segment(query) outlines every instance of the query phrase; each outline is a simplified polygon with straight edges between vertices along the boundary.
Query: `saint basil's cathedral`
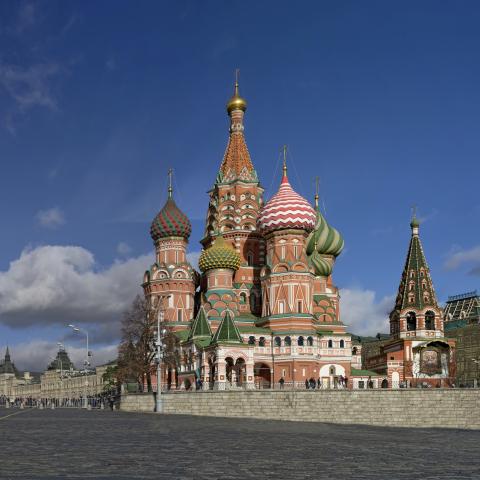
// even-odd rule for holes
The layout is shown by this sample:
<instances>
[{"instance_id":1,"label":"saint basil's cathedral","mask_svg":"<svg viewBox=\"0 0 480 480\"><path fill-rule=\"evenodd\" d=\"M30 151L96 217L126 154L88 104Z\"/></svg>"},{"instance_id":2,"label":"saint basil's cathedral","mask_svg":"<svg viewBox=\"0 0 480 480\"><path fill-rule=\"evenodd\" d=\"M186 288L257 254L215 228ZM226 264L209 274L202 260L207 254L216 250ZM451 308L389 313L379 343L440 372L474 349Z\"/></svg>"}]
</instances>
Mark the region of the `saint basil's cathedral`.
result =
<instances>
[{"instance_id":1,"label":"saint basil's cathedral","mask_svg":"<svg viewBox=\"0 0 480 480\"><path fill-rule=\"evenodd\" d=\"M240 96L238 81L227 107L230 123L228 144L214 184L210 191L198 273L188 262L186 252L191 226L189 219L176 205L170 181L167 201L152 222L150 233L155 247L156 262L145 272L143 286L146 299L153 305L161 303L164 327L176 336L176 367L164 367L165 388L189 389L194 383L204 389L267 388L271 387L304 386L306 381L314 380L317 388L375 388L397 386L414 378L424 378L429 382L450 381L454 345L443 340L443 323L420 242L416 223L397 302L391 317L391 335L387 341L375 342L375 349L365 348L362 362L362 344L353 338L341 321L339 291L332 278L333 265L345 246L341 234L327 222L318 207L318 191L312 205L294 190L288 178L285 150L282 179L277 192L265 203L262 188L245 141L244 118L248 103ZM422 362L430 365L425 371ZM370 370L362 369L367 363Z\"/></svg>"}]
</instances>

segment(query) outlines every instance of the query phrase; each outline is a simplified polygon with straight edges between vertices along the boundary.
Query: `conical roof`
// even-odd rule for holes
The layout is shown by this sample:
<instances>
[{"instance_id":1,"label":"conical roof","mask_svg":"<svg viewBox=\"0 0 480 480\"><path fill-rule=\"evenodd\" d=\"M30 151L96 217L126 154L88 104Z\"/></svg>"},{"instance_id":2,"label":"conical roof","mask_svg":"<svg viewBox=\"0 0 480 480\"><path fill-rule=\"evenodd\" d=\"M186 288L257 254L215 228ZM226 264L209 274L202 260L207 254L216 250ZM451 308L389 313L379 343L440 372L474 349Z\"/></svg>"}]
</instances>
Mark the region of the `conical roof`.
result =
<instances>
[{"instance_id":1,"label":"conical roof","mask_svg":"<svg viewBox=\"0 0 480 480\"><path fill-rule=\"evenodd\" d=\"M401 281L399 287L394 310L412 309L421 310L427 307L438 308L438 304L429 269L424 253L422 244L419 235L419 222L412 220L411 224L412 232L406 260L402 274Z\"/></svg>"},{"instance_id":2,"label":"conical roof","mask_svg":"<svg viewBox=\"0 0 480 480\"><path fill-rule=\"evenodd\" d=\"M237 326L229 311L227 311L215 334L213 338L212 343L219 343L223 342L230 343L243 343L243 341Z\"/></svg>"},{"instance_id":3,"label":"conical roof","mask_svg":"<svg viewBox=\"0 0 480 480\"><path fill-rule=\"evenodd\" d=\"M202 337L212 337L212 332L203 307L201 307L191 326L190 333L188 338L191 339Z\"/></svg>"}]
</instances>

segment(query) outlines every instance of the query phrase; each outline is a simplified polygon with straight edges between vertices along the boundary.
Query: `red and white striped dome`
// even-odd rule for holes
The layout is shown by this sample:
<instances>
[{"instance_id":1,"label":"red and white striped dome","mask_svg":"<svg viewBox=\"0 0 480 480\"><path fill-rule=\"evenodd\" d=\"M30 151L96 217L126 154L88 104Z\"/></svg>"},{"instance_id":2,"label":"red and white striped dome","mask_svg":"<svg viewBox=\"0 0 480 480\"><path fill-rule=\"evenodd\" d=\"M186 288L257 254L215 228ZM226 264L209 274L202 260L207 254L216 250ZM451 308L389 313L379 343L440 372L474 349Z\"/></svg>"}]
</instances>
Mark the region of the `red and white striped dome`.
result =
<instances>
[{"instance_id":1,"label":"red and white striped dome","mask_svg":"<svg viewBox=\"0 0 480 480\"><path fill-rule=\"evenodd\" d=\"M314 209L307 200L293 190L288 180L286 173L284 173L278 192L265 204L260 213L258 220L258 227L264 233L268 233L276 230L285 229L302 229L308 231L314 230L316 219L316 214Z\"/></svg>"}]
</instances>

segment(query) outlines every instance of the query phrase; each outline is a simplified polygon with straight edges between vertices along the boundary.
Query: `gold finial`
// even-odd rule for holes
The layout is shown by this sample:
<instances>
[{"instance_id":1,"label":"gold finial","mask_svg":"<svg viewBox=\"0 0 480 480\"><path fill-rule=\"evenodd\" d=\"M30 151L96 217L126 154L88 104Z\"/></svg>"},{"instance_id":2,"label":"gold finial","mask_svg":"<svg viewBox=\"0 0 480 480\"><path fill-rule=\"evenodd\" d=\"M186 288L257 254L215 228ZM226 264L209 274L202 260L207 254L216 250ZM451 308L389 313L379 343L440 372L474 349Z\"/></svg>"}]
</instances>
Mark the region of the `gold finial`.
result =
<instances>
[{"instance_id":1,"label":"gold finial","mask_svg":"<svg viewBox=\"0 0 480 480\"><path fill-rule=\"evenodd\" d=\"M227 111L230 115L230 113L235 110L241 110L245 111L247 107L247 102L240 96L239 91L239 76L240 70L236 68L235 72L235 76L234 93L233 95L227 104Z\"/></svg>"},{"instance_id":2,"label":"gold finial","mask_svg":"<svg viewBox=\"0 0 480 480\"><path fill-rule=\"evenodd\" d=\"M317 211L319 207L319 178L317 175L315 178L315 198L314 196L315 202L315 207Z\"/></svg>"},{"instance_id":3,"label":"gold finial","mask_svg":"<svg viewBox=\"0 0 480 480\"><path fill-rule=\"evenodd\" d=\"M173 169L171 168L169 168L168 173L169 180L168 195L169 198L172 198L173 190L172 183L172 179Z\"/></svg>"},{"instance_id":4,"label":"gold finial","mask_svg":"<svg viewBox=\"0 0 480 480\"><path fill-rule=\"evenodd\" d=\"M287 145L284 145L283 148L283 176L286 177L287 175L287 166L286 162L287 152Z\"/></svg>"}]
</instances>

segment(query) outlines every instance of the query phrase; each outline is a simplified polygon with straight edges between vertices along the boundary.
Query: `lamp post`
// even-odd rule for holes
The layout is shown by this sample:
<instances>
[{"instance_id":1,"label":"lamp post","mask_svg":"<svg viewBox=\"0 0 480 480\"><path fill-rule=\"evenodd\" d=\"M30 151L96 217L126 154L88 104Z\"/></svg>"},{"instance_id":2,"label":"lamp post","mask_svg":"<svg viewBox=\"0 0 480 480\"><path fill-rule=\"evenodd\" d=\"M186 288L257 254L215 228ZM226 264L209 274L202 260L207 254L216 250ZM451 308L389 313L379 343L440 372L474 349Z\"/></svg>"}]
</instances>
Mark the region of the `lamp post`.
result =
<instances>
[{"instance_id":1,"label":"lamp post","mask_svg":"<svg viewBox=\"0 0 480 480\"><path fill-rule=\"evenodd\" d=\"M164 314L163 301L171 297L171 295L160 295L158 298L158 302L159 308L157 318L157 332L155 344L156 347L155 362L156 360L157 370L156 374L157 380L156 409L155 408L156 413L163 413L163 402L161 397L162 383L162 367L161 363L163 350L161 326L164 320Z\"/></svg>"},{"instance_id":2,"label":"lamp post","mask_svg":"<svg viewBox=\"0 0 480 480\"><path fill-rule=\"evenodd\" d=\"M85 388L85 392L83 402L83 408L88 408L88 402L87 397L88 387L87 368L89 365L89 358L90 354L89 349L89 335L87 330L78 327L72 324L69 324L68 327L72 328L76 332L80 332L86 335L86 357L84 363L85 368L84 369L85 380L84 384Z\"/></svg>"}]
</instances>

